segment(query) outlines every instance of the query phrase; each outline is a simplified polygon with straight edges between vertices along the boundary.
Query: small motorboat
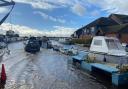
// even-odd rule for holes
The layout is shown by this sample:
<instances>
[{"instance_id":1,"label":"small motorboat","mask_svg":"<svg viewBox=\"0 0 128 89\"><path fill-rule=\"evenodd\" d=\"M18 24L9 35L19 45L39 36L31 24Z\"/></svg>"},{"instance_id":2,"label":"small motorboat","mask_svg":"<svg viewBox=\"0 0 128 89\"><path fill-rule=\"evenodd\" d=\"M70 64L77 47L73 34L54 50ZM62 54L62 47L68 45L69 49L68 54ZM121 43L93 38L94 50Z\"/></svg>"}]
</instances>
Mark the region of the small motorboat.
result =
<instances>
[{"instance_id":1,"label":"small motorboat","mask_svg":"<svg viewBox=\"0 0 128 89\"><path fill-rule=\"evenodd\" d=\"M101 61L113 63L117 63L115 64L120 63L127 64L128 62L128 58L127 53L123 47L122 46L118 39L114 37L97 36L95 38L94 36L90 47L90 54L95 54L96 59L97 61Z\"/></svg>"},{"instance_id":2,"label":"small motorboat","mask_svg":"<svg viewBox=\"0 0 128 89\"><path fill-rule=\"evenodd\" d=\"M65 45L64 45L60 48L60 52L67 55L73 55L71 56L76 55L78 54L78 49L74 48L76 47Z\"/></svg>"},{"instance_id":3,"label":"small motorboat","mask_svg":"<svg viewBox=\"0 0 128 89\"><path fill-rule=\"evenodd\" d=\"M62 47L59 45L53 45L52 48L53 46L53 50L57 51L61 51L60 50Z\"/></svg>"}]
</instances>

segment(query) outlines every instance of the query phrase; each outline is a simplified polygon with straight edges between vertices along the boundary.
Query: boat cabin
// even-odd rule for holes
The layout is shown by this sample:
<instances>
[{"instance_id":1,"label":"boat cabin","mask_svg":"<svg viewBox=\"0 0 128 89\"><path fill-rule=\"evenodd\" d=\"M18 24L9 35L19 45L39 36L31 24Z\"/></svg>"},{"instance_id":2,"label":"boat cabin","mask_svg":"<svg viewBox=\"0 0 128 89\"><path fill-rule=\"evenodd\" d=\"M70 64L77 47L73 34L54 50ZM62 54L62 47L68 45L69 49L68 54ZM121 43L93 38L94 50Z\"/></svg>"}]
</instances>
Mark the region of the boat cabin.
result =
<instances>
[{"instance_id":1,"label":"boat cabin","mask_svg":"<svg viewBox=\"0 0 128 89\"><path fill-rule=\"evenodd\" d=\"M126 55L126 51L125 50L122 46L118 39L114 37L108 37L100 36L96 36L95 38L94 36L91 44L90 51L100 53L111 55L118 56L125 56Z\"/></svg>"}]
</instances>

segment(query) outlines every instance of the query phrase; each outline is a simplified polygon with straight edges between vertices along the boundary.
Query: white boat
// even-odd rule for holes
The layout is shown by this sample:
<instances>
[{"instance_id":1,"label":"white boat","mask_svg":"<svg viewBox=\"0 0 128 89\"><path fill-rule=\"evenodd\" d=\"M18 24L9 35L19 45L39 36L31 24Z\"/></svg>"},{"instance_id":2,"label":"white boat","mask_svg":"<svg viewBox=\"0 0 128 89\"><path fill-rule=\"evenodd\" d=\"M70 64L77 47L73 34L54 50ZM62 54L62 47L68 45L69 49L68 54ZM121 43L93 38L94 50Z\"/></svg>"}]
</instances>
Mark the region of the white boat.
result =
<instances>
[{"instance_id":1,"label":"white boat","mask_svg":"<svg viewBox=\"0 0 128 89\"><path fill-rule=\"evenodd\" d=\"M68 55L77 55L78 53L78 49L74 48L76 47L66 45L62 45L64 46L60 47L60 52Z\"/></svg>"},{"instance_id":2,"label":"white boat","mask_svg":"<svg viewBox=\"0 0 128 89\"><path fill-rule=\"evenodd\" d=\"M93 38L90 49L90 54L95 54L96 60L100 61L104 61L112 63L128 63L128 58L127 53L123 47L122 46L118 39L114 37L109 37L99 36L95 36L97 37L93 37Z\"/></svg>"}]
</instances>

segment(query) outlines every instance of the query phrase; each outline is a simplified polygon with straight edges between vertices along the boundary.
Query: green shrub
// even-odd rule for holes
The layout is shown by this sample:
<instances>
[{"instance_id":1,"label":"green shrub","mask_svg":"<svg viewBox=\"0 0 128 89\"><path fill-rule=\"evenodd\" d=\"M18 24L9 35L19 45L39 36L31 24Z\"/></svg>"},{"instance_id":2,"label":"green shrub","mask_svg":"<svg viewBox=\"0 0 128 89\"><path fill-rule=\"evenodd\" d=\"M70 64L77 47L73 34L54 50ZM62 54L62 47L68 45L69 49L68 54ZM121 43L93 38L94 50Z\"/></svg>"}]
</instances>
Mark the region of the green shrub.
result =
<instances>
[{"instance_id":1,"label":"green shrub","mask_svg":"<svg viewBox=\"0 0 128 89\"><path fill-rule=\"evenodd\" d=\"M68 42L71 44L84 44L85 47L89 47L92 41L92 38L88 38L90 39L73 39Z\"/></svg>"}]
</instances>

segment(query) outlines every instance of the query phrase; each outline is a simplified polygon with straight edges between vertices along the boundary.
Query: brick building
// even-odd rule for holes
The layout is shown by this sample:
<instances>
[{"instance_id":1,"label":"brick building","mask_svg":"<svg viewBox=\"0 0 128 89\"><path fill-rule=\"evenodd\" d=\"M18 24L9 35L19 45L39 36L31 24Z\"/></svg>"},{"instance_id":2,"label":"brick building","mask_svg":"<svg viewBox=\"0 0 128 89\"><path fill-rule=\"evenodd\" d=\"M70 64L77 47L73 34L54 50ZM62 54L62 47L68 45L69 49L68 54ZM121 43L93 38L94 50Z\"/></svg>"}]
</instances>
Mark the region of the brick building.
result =
<instances>
[{"instance_id":1,"label":"brick building","mask_svg":"<svg viewBox=\"0 0 128 89\"><path fill-rule=\"evenodd\" d=\"M128 43L128 15L112 14L108 17L103 17L99 18L85 26L84 26L76 31L75 31L73 35L72 33L72 37L77 38L81 38L83 39L88 37L99 36L113 36L119 38L121 42L126 43Z\"/></svg>"}]
</instances>

